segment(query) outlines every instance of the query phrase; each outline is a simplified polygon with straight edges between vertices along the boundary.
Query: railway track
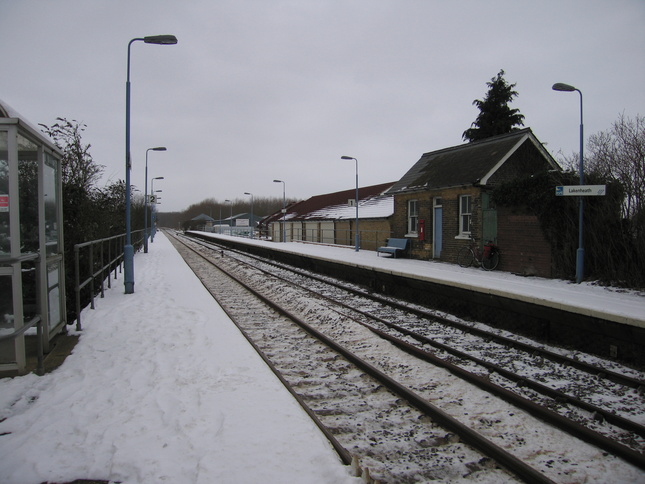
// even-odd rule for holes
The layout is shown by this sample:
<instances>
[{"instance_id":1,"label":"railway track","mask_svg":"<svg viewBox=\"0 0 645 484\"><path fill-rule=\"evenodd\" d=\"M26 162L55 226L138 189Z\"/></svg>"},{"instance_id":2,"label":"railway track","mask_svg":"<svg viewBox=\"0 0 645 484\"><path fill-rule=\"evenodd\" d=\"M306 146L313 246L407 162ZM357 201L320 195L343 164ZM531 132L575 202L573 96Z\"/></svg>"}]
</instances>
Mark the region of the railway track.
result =
<instances>
[{"instance_id":1,"label":"railway track","mask_svg":"<svg viewBox=\"0 0 645 484\"><path fill-rule=\"evenodd\" d=\"M391 305L374 308L374 302L359 301L356 294L349 296L350 302L330 310L328 299L318 299L340 290L330 288L328 281L302 282L303 275L276 278L258 270L261 263L255 260L244 266L219 249L214 262L236 273L235 277L249 285L258 286L266 299L271 298L272 311L260 322L244 322L245 317L232 315L247 335L298 395L306 400L305 405L337 441L341 450L355 457L379 479L395 482L415 482L426 479L492 478L490 482L513 480L507 475L500 476L495 461L526 482L579 481L584 463L572 461L560 447L568 445L561 438L554 449L532 448L521 430L527 417L522 411L508 410L503 418L495 418L499 413L498 402L487 410L483 405L490 395L478 395L473 406L471 391L442 389L452 378L439 365L462 378L463 369L456 371L431 352L418 347L429 343L411 343L411 329L400 343L401 329L397 328L398 336L386 335L392 320L401 319L414 326L422 323L409 320L415 312L428 310L404 307L405 317L391 315ZM302 336L285 338L290 331L277 322L276 310L300 321L300 326L335 348L336 354L327 354ZM634 465L642 465L642 454L620 443L619 452L625 446L627 459ZM248 311L248 297L241 297L241 314L259 314L255 309ZM391 342L417 354L413 356L401 352L392 353ZM486 369L487 375L476 375L471 381L484 388L477 380L489 381L492 374ZM611 467L622 466L615 457L603 457ZM432 367L418 359L424 351L430 358ZM630 468L622 471L640 477L641 471ZM364 387L355 382L367 381L364 371L369 373L370 384ZM304 363L318 354L324 355L309 366ZM334 385L348 386L350 393L338 391ZM606 451L620 455L611 443ZM212 275L202 276L208 288ZM364 415L368 410L377 414L370 419ZM363 369L355 380L356 364ZM298 289L285 289L286 284L297 285ZM214 289L215 293L230 293L230 290ZM383 396L384 400L371 401L372 396ZM202 269L208 274L215 272L206 266ZM367 435L365 428L378 429ZM423 415L429 405L431 416ZM441 406L450 412L440 411L436 406ZM294 348L300 356L293 359ZM401 400L412 401L407 407Z\"/></svg>"},{"instance_id":2,"label":"railway track","mask_svg":"<svg viewBox=\"0 0 645 484\"><path fill-rule=\"evenodd\" d=\"M624 457L642 466L645 447L645 415L642 411L645 406L645 378L643 373L606 361L601 366L584 361L576 354L572 357L514 335L506 336L487 327L479 327L471 323L439 315L435 312L374 294L362 289L239 252L228 251L240 260L252 263L255 268L329 298L345 306L349 313L357 313L364 319L354 319L397 344L424 357L424 348L432 347L433 362L460 373L462 369L474 374L473 382L477 384L482 378L516 394L518 403L528 399L572 421L572 432L613 453L626 451ZM538 407L532 410L548 420L559 419ZM397 343L403 334L414 339L413 345ZM611 370L613 364L623 372ZM502 390L499 394L514 399ZM579 428L580 424L592 432ZM295 271L303 277L294 276Z\"/></svg>"}]
</instances>

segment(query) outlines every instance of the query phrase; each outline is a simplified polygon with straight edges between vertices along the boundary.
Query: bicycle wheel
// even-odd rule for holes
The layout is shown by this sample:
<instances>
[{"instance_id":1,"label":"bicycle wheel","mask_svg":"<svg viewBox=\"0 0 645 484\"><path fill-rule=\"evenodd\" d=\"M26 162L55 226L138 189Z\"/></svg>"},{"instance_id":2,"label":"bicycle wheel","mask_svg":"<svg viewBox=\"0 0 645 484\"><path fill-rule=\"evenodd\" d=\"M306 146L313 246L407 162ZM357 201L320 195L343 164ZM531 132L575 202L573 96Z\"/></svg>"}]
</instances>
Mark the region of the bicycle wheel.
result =
<instances>
[{"instance_id":1,"label":"bicycle wheel","mask_svg":"<svg viewBox=\"0 0 645 484\"><path fill-rule=\"evenodd\" d=\"M495 251L494 251L489 254L489 257L487 257L483 258L482 263L482 267L486 270L491 271L495 269L498 265L499 263L499 252Z\"/></svg>"},{"instance_id":2,"label":"bicycle wheel","mask_svg":"<svg viewBox=\"0 0 645 484\"><path fill-rule=\"evenodd\" d=\"M467 246L463 246L459 251L457 260L458 264L462 267L468 267L473 264L475 257L473 252L471 248Z\"/></svg>"}]
</instances>

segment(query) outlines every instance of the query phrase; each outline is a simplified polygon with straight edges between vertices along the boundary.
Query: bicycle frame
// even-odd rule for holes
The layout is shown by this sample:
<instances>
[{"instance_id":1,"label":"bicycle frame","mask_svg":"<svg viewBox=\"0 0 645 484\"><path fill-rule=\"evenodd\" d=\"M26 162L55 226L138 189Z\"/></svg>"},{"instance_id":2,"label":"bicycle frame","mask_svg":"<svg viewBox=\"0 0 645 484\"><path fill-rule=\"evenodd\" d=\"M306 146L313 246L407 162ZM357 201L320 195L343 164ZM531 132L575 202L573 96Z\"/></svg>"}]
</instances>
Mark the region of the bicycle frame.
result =
<instances>
[{"instance_id":1,"label":"bicycle frame","mask_svg":"<svg viewBox=\"0 0 645 484\"><path fill-rule=\"evenodd\" d=\"M500 255L499 247L490 241L486 244L482 252L479 247L476 240L471 235L469 244L461 248L458 255L458 264L462 267L467 267L471 265L476 265L483 268L485 270L493 270L498 266Z\"/></svg>"}]
</instances>

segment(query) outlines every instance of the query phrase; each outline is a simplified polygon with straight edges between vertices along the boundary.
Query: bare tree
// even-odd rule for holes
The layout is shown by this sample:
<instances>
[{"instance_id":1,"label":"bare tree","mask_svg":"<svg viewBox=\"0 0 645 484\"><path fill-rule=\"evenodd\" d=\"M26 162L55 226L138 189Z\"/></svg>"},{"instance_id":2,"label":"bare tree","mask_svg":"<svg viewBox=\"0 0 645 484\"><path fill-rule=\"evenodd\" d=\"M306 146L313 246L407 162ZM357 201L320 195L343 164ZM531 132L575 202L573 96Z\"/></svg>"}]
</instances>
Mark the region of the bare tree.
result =
<instances>
[{"instance_id":1,"label":"bare tree","mask_svg":"<svg viewBox=\"0 0 645 484\"><path fill-rule=\"evenodd\" d=\"M55 144L62 150L64 155L62 161L62 176L64 184L89 191L98 180L102 174L104 166L94 162L89 152L90 144L83 144L81 135L87 126L75 120L69 121L67 119L58 117L56 123L49 127L43 124L40 124L46 134L51 137Z\"/></svg>"},{"instance_id":2,"label":"bare tree","mask_svg":"<svg viewBox=\"0 0 645 484\"><path fill-rule=\"evenodd\" d=\"M645 188L645 117L637 115L634 120L621 114L609 130L590 136L588 143L588 154L585 161L588 170L619 182L625 191L624 211L623 216L627 219L633 219L643 215Z\"/></svg>"}]
</instances>

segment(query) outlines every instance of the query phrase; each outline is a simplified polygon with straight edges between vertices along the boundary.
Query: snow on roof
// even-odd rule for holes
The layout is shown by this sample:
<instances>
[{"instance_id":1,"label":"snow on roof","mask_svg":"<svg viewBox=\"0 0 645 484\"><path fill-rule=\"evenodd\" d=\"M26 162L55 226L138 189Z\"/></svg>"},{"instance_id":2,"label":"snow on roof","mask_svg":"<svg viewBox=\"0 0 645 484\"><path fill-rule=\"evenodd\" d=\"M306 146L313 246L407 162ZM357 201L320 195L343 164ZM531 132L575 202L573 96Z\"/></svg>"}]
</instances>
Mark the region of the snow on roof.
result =
<instances>
[{"instance_id":1,"label":"snow on roof","mask_svg":"<svg viewBox=\"0 0 645 484\"><path fill-rule=\"evenodd\" d=\"M215 220L211 217L205 214L201 214L191 219L191 221L213 221Z\"/></svg>"},{"instance_id":2,"label":"snow on roof","mask_svg":"<svg viewBox=\"0 0 645 484\"><path fill-rule=\"evenodd\" d=\"M378 196L360 200L358 207L358 213L359 219L388 218L394 214L394 196ZM351 206L348 204L335 205L311 212L302 218L309 219L332 219L336 220L353 219L356 217L356 206Z\"/></svg>"},{"instance_id":3,"label":"snow on roof","mask_svg":"<svg viewBox=\"0 0 645 484\"><path fill-rule=\"evenodd\" d=\"M356 215L356 207L354 203L356 196L356 189L351 189L342 191L314 196L306 200L289 205L284 216L285 220L328 220L353 219ZM359 218L363 219L372 218L386 218L394 214L394 203L393 196L384 194L395 182L390 182L382 184L359 188L358 192L359 202ZM281 210L263 219L263 223L266 224L283 219Z\"/></svg>"},{"instance_id":4,"label":"snow on roof","mask_svg":"<svg viewBox=\"0 0 645 484\"><path fill-rule=\"evenodd\" d=\"M31 135L37 138L51 150L61 155L62 155L61 151L49 137L43 133L41 129L34 125L11 106L1 99L0 100L0 119L17 120L17 124L21 126L26 130L30 132ZM8 121L12 124L16 124L12 121Z\"/></svg>"}]
</instances>

